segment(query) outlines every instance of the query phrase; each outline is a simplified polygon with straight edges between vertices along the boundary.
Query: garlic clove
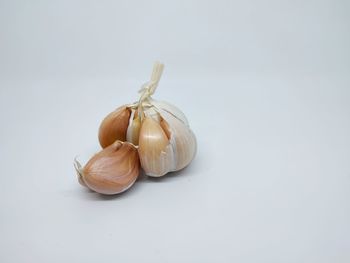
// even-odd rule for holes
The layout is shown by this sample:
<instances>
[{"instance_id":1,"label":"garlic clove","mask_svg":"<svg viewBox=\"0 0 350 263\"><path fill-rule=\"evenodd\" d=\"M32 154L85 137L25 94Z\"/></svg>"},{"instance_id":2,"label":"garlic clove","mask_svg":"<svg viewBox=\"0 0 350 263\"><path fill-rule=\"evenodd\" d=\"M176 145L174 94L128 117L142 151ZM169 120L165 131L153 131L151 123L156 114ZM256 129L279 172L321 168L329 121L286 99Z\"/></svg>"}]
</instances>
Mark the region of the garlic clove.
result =
<instances>
[{"instance_id":1,"label":"garlic clove","mask_svg":"<svg viewBox=\"0 0 350 263\"><path fill-rule=\"evenodd\" d=\"M126 138L127 141L133 143L134 145L138 145L139 143L139 136L141 125L141 119L139 115L137 110L132 110L131 116L130 118L129 125L127 129L127 133Z\"/></svg>"},{"instance_id":2,"label":"garlic clove","mask_svg":"<svg viewBox=\"0 0 350 263\"><path fill-rule=\"evenodd\" d=\"M173 163L174 155L166 133L158 122L150 117L145 117L142 123L139 140L139 147L138 149L141 165L147 175L155 177L159 177L164 175L173 169L174 167Z\"/></svg>"},{"instance_id":3,"label":"garlic clove","mask_svg":"<svg viewBox=\"0 0 350 263\"><path fill-rule=\"evenodd\" d=\"M191 129L180 120L170 113L166 112L162 112L161 115L162 119L160 124L164 131L168 131L165 133L170 134L169 138L170 143L174 153L174 169L171 171L176 171L182 169L188 165L193 159L196 153L197 145L195 136Z\"/></svg>"},{"instance_id":4,"label":"garlic clove","mask_svg":"<svg viewBox=\"0 0 350 263\"><path fill-rule=\"evenodd\" d=\"M131 144L127 142L116 141L92 157L87 163L83 169L77 165L76 166L79 177L79 181L82 180L88 188L99 193L108 195L117 194L125 191L134 184L139 174L140 167L137 149Z\"/></svg>"},{"instance_id":5,"label":"garlic clove","mask_svg":"<svg viewBox=\"0 0 350 263\"><path fill-rule=\"evenodd\" d=\"M118 108L114 111L107 115L102 122L99 129L99 136L98 134L100 145L104 148L112 144L117 140L124 141L126 140L127 128L128 128L131 111L128 107L124 105Z\"/></svg>"}]
</instances>

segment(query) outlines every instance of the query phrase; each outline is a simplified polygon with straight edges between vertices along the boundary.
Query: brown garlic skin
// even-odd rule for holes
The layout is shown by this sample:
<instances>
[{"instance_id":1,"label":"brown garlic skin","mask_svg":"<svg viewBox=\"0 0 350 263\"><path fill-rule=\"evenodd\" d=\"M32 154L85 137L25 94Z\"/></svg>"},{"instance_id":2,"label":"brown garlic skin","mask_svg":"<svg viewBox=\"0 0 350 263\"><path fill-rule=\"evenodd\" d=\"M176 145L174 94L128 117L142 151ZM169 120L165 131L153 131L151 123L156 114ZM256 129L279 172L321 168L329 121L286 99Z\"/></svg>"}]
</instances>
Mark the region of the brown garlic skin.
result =
<instances>
[{"instance_id":1,"label":"brown garlic skin","mask_svg":"<svg viewBox=\"0 0 350 263\"><path fill-rule=\"evenodd\" d=\"M137 149L131 144L127 142L116 141L92 157L83 168L78 170L79 181L81 180L87 187L96 192L108 195L117 194L125 191L134 184L139 174L140 166Z\"/></svg>"},{"instance_id":2,"label":"brown garlic skin","mask_svg":"<svg viewBox=\"0 0 350 263\"><path fill-rule=\"evenodd\" d=\"M100 145L104 148L112 144L117 140L126 141L127 130L131 113L131 110L125 106L121 106L114 111L107 115L102 122L99 129L99 136L98 134Z\"/></svg>"}]
</instances>

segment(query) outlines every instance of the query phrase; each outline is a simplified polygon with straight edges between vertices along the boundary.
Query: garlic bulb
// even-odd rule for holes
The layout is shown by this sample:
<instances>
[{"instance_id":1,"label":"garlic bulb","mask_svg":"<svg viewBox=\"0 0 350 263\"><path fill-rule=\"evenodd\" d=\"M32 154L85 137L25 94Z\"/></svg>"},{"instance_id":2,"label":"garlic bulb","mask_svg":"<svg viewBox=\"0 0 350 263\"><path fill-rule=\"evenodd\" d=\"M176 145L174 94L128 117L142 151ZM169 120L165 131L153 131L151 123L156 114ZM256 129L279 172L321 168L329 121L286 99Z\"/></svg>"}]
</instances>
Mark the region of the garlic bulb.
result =
<instances>
[{"instance_id":1,"label":"garlic bulb","mask_svg":"<svg viewBox=\"0 0 350 263\"><path fill-rule=\"evenodd\" d=\"M79 176L79 182L97 192L105 194L113 194L123 192L134 183L139 173L140 164L147 176L159 177L173 171L177 171L187 166L195 156L197 147L195 135L191 130L187 119L183 112L170 103L153 99L152 97L158 85L164 65L157 62L154 67L150 81L141 87L139 101L121 106L106 116L100 125L98 137L103 150L91 159L83 169L77 161L75 165Z\"/></svg>"},{"instance_id":2,"label":"garlic bulb","mask_svg":"<svg viewBox=\"0 0 350 263\"><path fill-rule=\"evenodd\" d=\"M75 160L75 165L78 176L79 182L83 185L99 193L106 194L115 194L123 192L133 185L139 174L140 165L137 151L133 145L127 142L116 141L92 157L87 163L83 169L79 162Z\"/></svg>"},{"instance_id":3,"label":"garlic bulb","mask_svg":"<svg viewBox=\"0 0 350 263\"><path fill-rule=\"evenodd\" d=\"M169 172L179 170L187 166L193 160L196 150L196 140L192 131L190 130L187 118L177 107L167 102L154 100L151 96L154 93L160 79L163 68L162 64L156 63L151 77L151 81L145 84L140 91L141 95L140 100L132 104L123 106L108 115L103 121L100 127L99 137L101 146L105 147L117 139L122 140L126 140L137 146L142 167L147 175L157 177L162 176Z\"/></svg>"}]
</instances>

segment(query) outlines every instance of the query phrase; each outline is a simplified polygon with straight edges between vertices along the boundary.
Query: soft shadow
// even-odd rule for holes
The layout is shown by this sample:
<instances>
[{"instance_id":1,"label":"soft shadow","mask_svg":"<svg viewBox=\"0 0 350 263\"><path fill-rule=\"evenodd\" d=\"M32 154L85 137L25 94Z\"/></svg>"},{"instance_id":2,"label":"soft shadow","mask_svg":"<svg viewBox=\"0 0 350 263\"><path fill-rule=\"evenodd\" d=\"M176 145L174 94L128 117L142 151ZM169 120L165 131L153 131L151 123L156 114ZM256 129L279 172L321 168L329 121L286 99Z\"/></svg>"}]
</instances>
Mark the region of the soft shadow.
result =
<instances>
[{"instance_id":1,"label":"soft shadow","mask_svg":"<svg viewBox=\"0 0 350 263\"><path fill-rule=\"evenodd\" d=\"M121 193L113 195L106 195L94 192L94 191L86 187L83 187L83 189L81 189L85 198L87 197L88 199L93 200L101 201L116 200L121 200L125 198L127 198L131 195L135 193L140 186L139 181L141 179L137 179L137 181L127 190Z\"/></svg>"},{"instance_id":2,"label":"soft shadow","mask_svg":"<svg viewBox=\"0 0 350 263\"><path fill-rule=\"evenodd\" d=\"M187 179L191 178L194 174L193 170L198 172L198 158L195 158L188 166L178 171L172 172L169 173L164 176L160 177L153 177L144 175L146 183L150 182L154 183L153 182L157 183L166 182L174 180L180 180L185 178Z\"/></svg>"}]
</instances>

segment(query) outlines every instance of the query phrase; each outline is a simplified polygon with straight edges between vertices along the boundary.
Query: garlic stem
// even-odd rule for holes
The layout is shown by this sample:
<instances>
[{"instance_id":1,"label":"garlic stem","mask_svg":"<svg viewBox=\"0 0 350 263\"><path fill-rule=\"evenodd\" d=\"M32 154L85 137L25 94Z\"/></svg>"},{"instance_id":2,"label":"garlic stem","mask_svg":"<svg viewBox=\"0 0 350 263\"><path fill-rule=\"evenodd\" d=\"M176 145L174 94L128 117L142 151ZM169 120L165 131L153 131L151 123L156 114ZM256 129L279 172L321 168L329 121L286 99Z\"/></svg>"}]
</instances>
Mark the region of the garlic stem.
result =
<instances>
[{"instance_id":1,"label":"garlic stem","mask_svg":"<svg viewBox=\"0 0 350 263\"><path fill-rule=\"evenodd\" d=\"M139 92L141 93L141 94L139 102L141 102L147 99L152 95L153 95L157 87L161 77L164 67L164 65L163 64L159 62L155 62L151 76L151 77L150 81L144 84Z\"/></svg>"},{"instance_id":2,"label":"garlic stem","mask_svg":"<svg viewBox=\"0 0 350 263\"><path fill-rule=\"evenodd\" d=\"M164 64L160 63L161 62L156 61L153 67L153 71L152 72L150 81L144 84L138 93L142 93L141 94L138 104L138 114L142 121L143 106L143 102L149 99L154 93L157 87L161 77L164 68Z\"/></svg>"},{"instance_id":3,"label":"garlic stem","mask_svg":"<svg viewBox=\"0 0 350 263\"><path fill-rule=\"evenodd\" d=\"M161 63L157 61L154 65L153 70L151 77L151 80L154 84L149 87L150 95L153 95L157 87L159 82L164 68L164 64Z\"/></svg>"}]
</instances>

